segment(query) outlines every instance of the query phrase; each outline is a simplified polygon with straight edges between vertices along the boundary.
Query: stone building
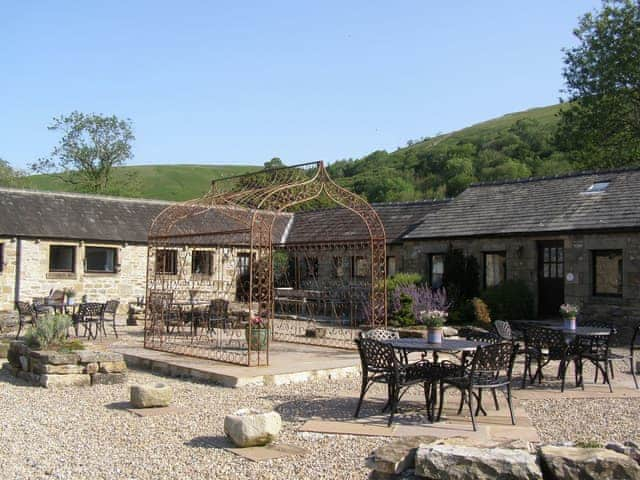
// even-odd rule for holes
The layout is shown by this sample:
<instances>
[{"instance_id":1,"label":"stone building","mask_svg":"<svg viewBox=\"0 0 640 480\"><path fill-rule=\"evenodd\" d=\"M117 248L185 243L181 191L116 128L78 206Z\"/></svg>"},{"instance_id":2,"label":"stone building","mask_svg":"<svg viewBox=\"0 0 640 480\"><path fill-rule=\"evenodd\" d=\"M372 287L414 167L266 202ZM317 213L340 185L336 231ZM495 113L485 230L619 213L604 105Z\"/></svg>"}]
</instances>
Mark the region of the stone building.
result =
<instances>
[{"instance_id":1,"label":"stone building","mask_svg":"<svg viewBox=\"0 0 640 480\"><path fill-rule=\"evenodd\" d=\"M580 305L583 317L615 322L625 336L629 336L629 329L640 320L640 168L591 173L587 172L554 177L498 182L473 185L441 208L425 216L421 223L403 237L404 270L423 273L434 287L441 283L444 254L450 245L476 257L481 269L481 288L498 284L507 279L522 279L535 295L537 315L541 318L556 316L562 302Z\"/></svg>"}]
</instances>

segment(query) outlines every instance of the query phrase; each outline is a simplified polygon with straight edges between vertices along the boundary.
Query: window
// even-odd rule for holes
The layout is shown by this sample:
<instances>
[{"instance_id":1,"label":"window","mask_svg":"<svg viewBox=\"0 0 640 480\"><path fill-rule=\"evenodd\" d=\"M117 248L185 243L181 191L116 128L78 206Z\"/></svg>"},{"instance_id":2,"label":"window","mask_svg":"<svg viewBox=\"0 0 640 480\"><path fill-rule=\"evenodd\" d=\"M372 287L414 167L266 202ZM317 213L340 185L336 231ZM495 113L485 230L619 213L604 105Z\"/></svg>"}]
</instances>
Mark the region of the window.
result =
<instances>
[{"instance_id":1,"label":"window","mask_svg":"<svg viewBox=\"0 0 640 480\"><path fill-rule=\"evenodd\" d=\"M177 275L177 250L158 250L156 253L156 266L155 271L159 274Z\"/></svg>"},{"instance_id":2,"label":"window","mask_svg":"<svg viewBox=\"0 0 640 480\"><path fill-rule=\"evenodd\" d=\"M85 271L91 273L116 273L117 255L117 251L115 248L93 247L85 247Z\"/></svg>"},{"instance_id":3,"label":"window","mask_svg":"<svg viewBox=\"0 0 640 480\"><path fill-rule=\"evenodd\" d=\"M599 181L601 182L596 182L591 185L587 190L585 193L601 193L606 191L610 183L609 181Z\"/></svg>"},{"instance_id":4,"label":"window","mask_svg":"<svg viewBox=\"0 0 640 480\"><path fill-rule=\"evenodd\" d=\"M343 278L344 274L344 270L343 257L333 257L333 263L332 261L333 269L333 274L334 278Z\"/></svg>"},{"instance_id":5,"label":"window","mask_svg":"<svg viewBox=\"0 0 640 480\"><path fill-rule=\"evenodd\" d=\"M2 272L4 267L4 244L2 243L0 243L0 272Z\"/></svg>"},{"instance_id":6,"label":"window","mask_svg":"<svg viewBox=\"0 0 640 480\"><path fill-rule=\"evenodd\" d=\"M213 251L202 251L194 250L192 253L192 274L211 275L213 274Z\"/></svg>"},{"instance_id":7,"label":"window","mask_svg":"<svg viewBox=\"0 0 640 480\"><path fill-rule=\"evenodd\" d=\"M444 264L445 254L430 254L429 257L428 276L430 288L441 288L443 285L444 268Z\"/></svg>"},{"instance_id":8,"label":"window","mask_svg":"<svg viewBox=\"0 0 640 480\"><path fill-rule=\"evenodd\" d=\"M397 266L396 257L394 256L388 256L387 259L386 269L387 271L387 276L392 276L396 274L397 272Z\"/></svg>"},{"instance_id":9,"label":"window","mask_svg":"<svg viewBox=\"0 0 640 480\"><path fill-rule=\"evenodd\" d=\"M605 296L622 296L623 261L622 250L602 250L598 251L593 251L593 291L594 295Z\"/></svg>"},{"instance_id":10,"label":"window","mask_svg":"<svg viewBox=\"0 0 640 480\"><path fill-rule=\"evenodd\" d=\"M301 259L300 260L301 276L301 280L308 280L317 279L319 270L319 263L317 257L306 257Z\"/></svg>"},{"instance_id":11,"label":"window","mask_svg":"<svg viewBox=\"0 0 640 480\"><path fill-rule=\"evenodd\" d=\"M558 246L558 247L543 247L542 270L542 276L545 278L555 278L559 279L564 277L564 270L563 247Z\"/></svg>"},{"instance_id":12,"label":"window","mask_svg":"<svg viewBox=\"0 0 640 480\"><path fill-rule=\"evenodd\" d=\"M71 273L75 272L75 254L76 248L73 246L50 246L49 263L49 272L66 272Z\"/></svg>"},{"instance_id":13,"label":"window","mask_svg":"<svg viewBox=\"0 0 640 480\"><path fill-rule=\"evenodd\" d=\"M355 256L351 257L352 261L351 264L352 274L352 278L365 278L370 274L369 270L369 266L366 258L361 256Z\"/></svg>"},{"instance_id":14,"label":"window","mask_svg":"<svg viewBox=\"0 0 640 480\"><path fill-rule=\"evenodd\" d=\"M506 280L506 252L488 252L484 254L484 278L485 288L486 288L498 285L502 283Z\"/></svg>"}]
</instances>

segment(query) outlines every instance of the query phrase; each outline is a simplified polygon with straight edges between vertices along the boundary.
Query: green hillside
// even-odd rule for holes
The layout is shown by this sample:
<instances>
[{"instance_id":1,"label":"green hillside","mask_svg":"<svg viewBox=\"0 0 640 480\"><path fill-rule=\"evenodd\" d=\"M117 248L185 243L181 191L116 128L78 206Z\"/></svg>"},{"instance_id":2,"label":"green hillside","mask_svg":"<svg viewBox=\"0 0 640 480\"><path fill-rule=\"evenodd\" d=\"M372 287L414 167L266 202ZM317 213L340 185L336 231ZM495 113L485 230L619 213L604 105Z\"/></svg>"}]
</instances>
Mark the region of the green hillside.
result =
<instances>
[{"instance_id":1,"label":"green hillside","mask_svg":"<svg viewBox=\"0 0 640 480\"><path fill-rule=\"evenodd\" d=\"M228 176L241 174L260 168L253 166L221 165L153 165L149 166L128 166L116 168L116 176L119 180L127 181L133 173L133 181L131 187L134 196L145 198L181 201L199 197L208 191L211 180ZM54 175L32 175L25 179L27 187L44 190L63 191L71 191L72 187Z\"/></svg>"},{"instance_id":2,"label":"green hillside","mask_svg":"<svg viewBox=\"0 0 640 480\"><path fill-rule=\"evenodd\" d=\"M560 104L509 114L453 132L430 138L407 142L407 146L391 152L377 151L359 159L338 160L330 165L330 172L342 184L365 196L371 201L392 201L442 197L456 195L472 182L564 173L579 168L554 149L553 140ZM256 166L206 165L156 165L119 167L116 171L117 178L125 181L132 173L136 179L127 195L168 200L184 200L198 197L207 191L212 179L243 173L261 168ZM48 190L71 190L70 186L53 175L35 175L24 178L27 187Z\"/></svg>"}]
</instances>

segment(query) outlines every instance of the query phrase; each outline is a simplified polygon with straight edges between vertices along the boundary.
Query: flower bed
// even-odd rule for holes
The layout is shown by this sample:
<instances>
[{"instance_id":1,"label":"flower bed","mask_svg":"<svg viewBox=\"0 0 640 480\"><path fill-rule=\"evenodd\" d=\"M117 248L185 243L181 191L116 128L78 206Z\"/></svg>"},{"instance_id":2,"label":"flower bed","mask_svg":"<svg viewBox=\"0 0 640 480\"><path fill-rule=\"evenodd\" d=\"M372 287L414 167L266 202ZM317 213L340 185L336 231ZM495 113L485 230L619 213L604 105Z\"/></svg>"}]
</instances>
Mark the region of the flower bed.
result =
<instances>
[{"instance_id":1,"label":"flower bed","mask_svg":"<svg viewBox=\"0 0 640 480\"><path fill-rule=\"evenodd\" d=\"M87 386L99 384L115 384L126 383L126 376L127 368L122 355L118 353L100 351L80 350L68 352L60 352L52 350L35 350L30 348L23 341L12 341L7 356L8 362L3 365L13 375L35 385L39 385L46 388L64 386Z\"/></svg>"}]
</instances>

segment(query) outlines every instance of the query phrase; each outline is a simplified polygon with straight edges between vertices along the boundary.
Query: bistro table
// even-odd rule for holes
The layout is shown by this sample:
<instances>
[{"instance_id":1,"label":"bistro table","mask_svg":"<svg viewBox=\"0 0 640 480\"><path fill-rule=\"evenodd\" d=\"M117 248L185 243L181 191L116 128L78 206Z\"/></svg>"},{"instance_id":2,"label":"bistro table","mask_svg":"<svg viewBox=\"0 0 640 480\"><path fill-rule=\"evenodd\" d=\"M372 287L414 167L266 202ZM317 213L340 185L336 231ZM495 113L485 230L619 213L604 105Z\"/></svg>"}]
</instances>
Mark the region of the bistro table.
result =
<instances>
[{"instance_id":1,"label":"bistro table","mask_svg":"<svg viewBox=\"0 0 640 480\"><path fill-rule=\"evenodd\" d=\"M433 358L433 363L438 363L438 353L449 353L451 354L462 353L461 365L465 365L466 357L476 351L478 347L487 345L487 343L478 341L463 339L453 339L443 338L442 342L438 343L429 343L425 338L400 338L382 341L390 345L395 349L402 351L403 355L410 352L432 352ZM437 403L437 388L432 388L430 394L430 399L429 404L432 406ZM435 420L434 412L428 408L428 417L431 421ZM479 410L486 414L484 408L479 403Z\"/></svg>"},{"instance_id":2,"label":"bistro table","mask_svg":"<svg viewBox=\"0 0 640 480\"><path fill-rule=\"evenodd\" d=\"M582 326L578 326L574 329L566 329L561 325L553 325L546 328L554 330L560 330L567 336L592 336L611 335L611 329L607 328L600 327Z\"/></svg>"}]
</instances>

